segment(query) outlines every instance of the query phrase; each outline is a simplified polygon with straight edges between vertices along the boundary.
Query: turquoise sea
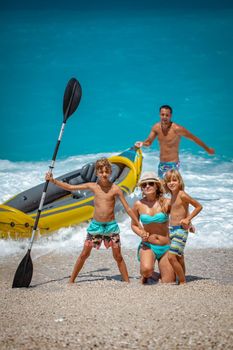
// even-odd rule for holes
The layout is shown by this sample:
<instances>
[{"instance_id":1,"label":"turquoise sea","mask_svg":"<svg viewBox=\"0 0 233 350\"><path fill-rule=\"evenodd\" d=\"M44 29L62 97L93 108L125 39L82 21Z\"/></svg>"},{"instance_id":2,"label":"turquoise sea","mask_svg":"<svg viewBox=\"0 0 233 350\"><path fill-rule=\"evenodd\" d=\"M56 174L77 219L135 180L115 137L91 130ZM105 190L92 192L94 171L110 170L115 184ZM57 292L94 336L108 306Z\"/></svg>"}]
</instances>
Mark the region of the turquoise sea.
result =
<instances>
[{"instance_id":1,"label":"turquoise sea","mask_svg":"<svg viewBox=\"0 0 233 350\"><path fill-rule=\"evenodd\" d=\"M82 164L101 155L115 154L133 145L135 141L145 139L151 127L159 118L159 106L166 103L173 107L173 120L184 126L216 150L216 156L210 157L192 141L182 140L181 148L182 171L190 193L205 199L205 210L196 221L201 235L192 238L192 246L229 246L232 233L232 221L230 213L233 207L232 193L233 189L233 143L232 139L233 119L233 69L233 4L229 1L196 1L192 5L184 1L168 1L163 5L158 1L89 1L85 3L78 1L61 1L33 2L24 0L19 2L13 1L0 5L0 45L1 49L0 66L1 125L0 132L0 202L4 201L18 192L42 181L52 156L62 121L62 104L64 90L69 79L74 76L80 81L83 92L81 103L76 113L68 120L60 148L55 173L63 173L73 168L77 162ZM145 150L144 169L151 170L158 164L158 146L156 141L150 150ZM127 217L123 216L122 221L129 237L125 246L135 246ZM221 218L215 218L216 211ZM71 237L76 236L71 229ZM61 237L68 233L63 231Z\"/></svg>"}]
</instances>

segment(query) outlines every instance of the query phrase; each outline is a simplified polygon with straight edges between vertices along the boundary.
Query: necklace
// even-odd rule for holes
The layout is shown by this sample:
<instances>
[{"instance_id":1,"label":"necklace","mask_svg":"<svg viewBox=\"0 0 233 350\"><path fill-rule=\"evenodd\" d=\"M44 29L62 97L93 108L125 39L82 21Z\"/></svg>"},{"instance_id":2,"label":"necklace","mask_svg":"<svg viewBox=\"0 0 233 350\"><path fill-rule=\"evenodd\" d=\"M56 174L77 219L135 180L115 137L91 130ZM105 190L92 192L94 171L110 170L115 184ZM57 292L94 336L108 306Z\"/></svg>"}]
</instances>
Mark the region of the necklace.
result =
<instances>
[{"instance_id":1,"label":"necklace","mask_svg":"<svg viewBox=\"0 0 233 350\"><path fill-rule=\"evenodd\" d=\"M170 123L167 127L167 124L164 128L164 126L161 122L161 129L164 136L168 136L167 135L171 127L172 123L171 121Z\"/></svg>"}]
</instances>

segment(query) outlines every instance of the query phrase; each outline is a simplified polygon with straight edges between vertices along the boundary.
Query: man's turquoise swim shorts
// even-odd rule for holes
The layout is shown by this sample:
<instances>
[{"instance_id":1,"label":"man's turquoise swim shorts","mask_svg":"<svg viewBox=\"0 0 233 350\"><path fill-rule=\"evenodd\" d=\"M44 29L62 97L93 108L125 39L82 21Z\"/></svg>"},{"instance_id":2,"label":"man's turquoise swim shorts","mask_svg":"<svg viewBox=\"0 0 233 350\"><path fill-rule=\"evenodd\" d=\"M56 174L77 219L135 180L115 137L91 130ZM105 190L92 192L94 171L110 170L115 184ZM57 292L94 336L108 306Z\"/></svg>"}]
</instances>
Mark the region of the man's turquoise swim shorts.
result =
<instances>
[{"instance_id":1,"label":"man's turquoise swim shorts","mask_svg":"<svg viewBox=\"0 0 233 350\"><path fill-rule=\"evenodd\" d=\"M169 170L174 170L172 169L179 170L180 166L180 162L160 162L158 166L158 175L160 179L163 179L165 175L165 173Z\"/></svg>"}]
</instances>

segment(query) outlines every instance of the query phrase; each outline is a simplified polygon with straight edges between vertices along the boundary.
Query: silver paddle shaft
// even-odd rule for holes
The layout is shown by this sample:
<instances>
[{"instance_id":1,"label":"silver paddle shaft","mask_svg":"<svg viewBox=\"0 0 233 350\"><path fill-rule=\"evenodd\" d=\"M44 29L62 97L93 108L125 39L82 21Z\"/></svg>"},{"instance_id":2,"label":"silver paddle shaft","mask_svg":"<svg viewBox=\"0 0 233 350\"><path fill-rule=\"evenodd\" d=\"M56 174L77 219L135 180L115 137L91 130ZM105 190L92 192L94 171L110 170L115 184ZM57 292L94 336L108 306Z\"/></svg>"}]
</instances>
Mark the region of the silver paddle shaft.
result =
<instances>
[{"instance_id":1,"label":"silver paddle shaft","mask_svg":"<svg viewBox=\"0 0 233 350\"><path fill-rule=\"evenodd\" d=\"M33 230L29 244L29 248L27 249L31 250L33 243L34 239L41 213L44 203L46 196L47 188L49 183L48 179L45 183L39 206L37 213L37 215L34 223ZM56 157L59 147L64 131L65 125L67 123L63 122L61 128L57 142L53 157L51 163L49 167L49 173L52 174L56 158Z\"/></svg>"}]
</instances>

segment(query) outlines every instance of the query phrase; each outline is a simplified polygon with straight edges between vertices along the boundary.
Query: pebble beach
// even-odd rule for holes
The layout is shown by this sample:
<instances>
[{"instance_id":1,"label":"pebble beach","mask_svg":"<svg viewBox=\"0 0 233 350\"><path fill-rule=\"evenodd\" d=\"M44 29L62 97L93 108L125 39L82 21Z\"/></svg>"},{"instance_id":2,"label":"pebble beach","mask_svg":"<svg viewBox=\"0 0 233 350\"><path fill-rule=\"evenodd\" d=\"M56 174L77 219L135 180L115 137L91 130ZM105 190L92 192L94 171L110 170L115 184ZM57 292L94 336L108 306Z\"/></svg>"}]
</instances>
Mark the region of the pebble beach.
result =
<instances>
[{"instance_id":1,"label":"pebble beach","mask_svg":"<svg viewBox=\"0 0 233 350\"><path fill-rule=\"evenodd\" d=\"M1 309L0 321L1 325L0 344L1 349L101 349L232 349L233 339L233 249L186 249L186 269L187 285L163 284L155 283L150 279L147 285L140 285L138 264L135 250L122 250L130 276L130 283L122 282L116 265L110 250L101 249L98 251L94 250L74 284L68 286L68 279L79 252L61 255L54 252L33 260L34 272L30 288L12 289L11 286L15 271L23 256L19 255L1 258L0 265L1 282L0 287Z\"/></svg>"}]
</instances>

